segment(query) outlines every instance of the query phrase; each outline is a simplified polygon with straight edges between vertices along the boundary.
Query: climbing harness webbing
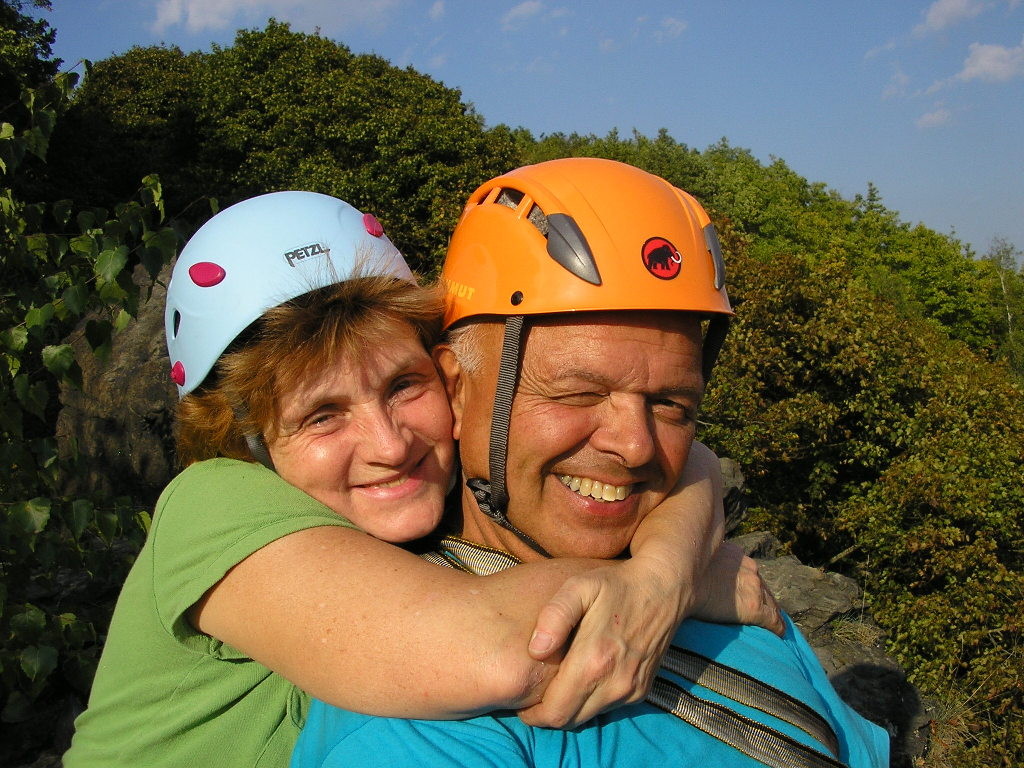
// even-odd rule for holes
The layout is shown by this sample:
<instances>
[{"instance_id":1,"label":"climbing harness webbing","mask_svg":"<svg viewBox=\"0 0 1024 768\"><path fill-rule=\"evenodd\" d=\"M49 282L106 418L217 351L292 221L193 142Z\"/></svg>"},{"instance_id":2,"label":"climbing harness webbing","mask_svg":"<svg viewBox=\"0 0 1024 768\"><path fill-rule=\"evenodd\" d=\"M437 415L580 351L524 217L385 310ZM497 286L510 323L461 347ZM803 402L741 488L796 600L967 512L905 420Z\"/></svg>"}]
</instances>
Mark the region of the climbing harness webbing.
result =
<instances>
[{"instance_id":1,"label":"climbing harness webbing","mask_svg":"<svg viewBox=\"0 0 1024 768\"><path fill-rule=\"evenodd\" d=\"M832 752L831 757L779 731L736 712L724 705L700 698L665 677L656 677L646 701L771 768L844 768L838 760L838 739L830 726L815 710L778 689L741 672L683 648L671 645L662 664L664 670L802 730ZM434 550L420 556L430 562L477 575L488 575L522 563L519 559L505 552L449 535L440 539Z\"/></svg>"},{"instance_id":2,"label":"climbing harness webbing","mask_svg":"<svg viewBox=\"0 0 1024 768\"><path fill-rule=\"evenodd\" d=\"M647 701L756 760L774 768L844 768L842 763L770 727L745 717L722 705L699 698L665 678L656 677Z\"/></svg>"},{"instance_id":3,"label":"climbing harness webbing","mask_svg":"<svg viewBox=\"0 0 1024 768\"><path fill-rule=\"evenodd\" d=\"M455 536L445 536L438 543L437 549L421 554L421 558L437 564L477 575L489 575L520 564L521 560L501 550L473 543Z\"/></svg>"},{"instance_id":4,"label":"climbing harness webbing","mask_svg":"<svg viewBox=\"0 0 1024 768\"><path fill-rule=\"evenodd\" d=\"M721 664L689 650L671 646L661 664L665 669L714 692L796 726L825 746L833 755L837 755L839 750L838 739L829 724L812 708L782 691L744 673Z\"/></svg>"}]
</instances>

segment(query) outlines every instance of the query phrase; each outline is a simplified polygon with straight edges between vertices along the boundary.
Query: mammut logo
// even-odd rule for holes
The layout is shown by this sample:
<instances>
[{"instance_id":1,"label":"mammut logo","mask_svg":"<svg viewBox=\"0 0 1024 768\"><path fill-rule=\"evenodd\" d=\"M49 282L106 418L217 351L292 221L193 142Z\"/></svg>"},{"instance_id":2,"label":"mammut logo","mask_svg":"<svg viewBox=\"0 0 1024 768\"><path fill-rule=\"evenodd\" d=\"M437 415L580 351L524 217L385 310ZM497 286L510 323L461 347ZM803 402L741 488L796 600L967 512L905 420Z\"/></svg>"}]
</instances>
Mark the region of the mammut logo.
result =
<instances>
[{"instance_id":1,"label":"mammut logo","mask_svg":"<svg viewBox=\"0 0 1024 768\"><path fill-rule=\"evenodd\" d=\"M319 243L313 243L308 245L285 252L284 255L289 265L294 268L296 266L295 262L314 257L328 254L330 249Z\"/></svg>"},{"instance_id":2,"label":"mammut logo","mask_svg":"<svg viewBox=\"0 0 1024 768\"><path fill-rule=\"evenodd\" d=\"M657 278L667 280L675 278L681 270L682 257L677 249L670 242L663 238L655 237L647 240L642 249L642 261L648 272Z\"/></svg>"},{"instance_id":3,"label":"mammut logo","mask_svg":"<svg viewBox=\"0 0 1024 768\"><path fill-rule=\"evenodd\" d=\"M458 298L471 300L476 288L470 286L446 279L445 284L446 292L452 296Z\"/></svg>"}]
</instances>

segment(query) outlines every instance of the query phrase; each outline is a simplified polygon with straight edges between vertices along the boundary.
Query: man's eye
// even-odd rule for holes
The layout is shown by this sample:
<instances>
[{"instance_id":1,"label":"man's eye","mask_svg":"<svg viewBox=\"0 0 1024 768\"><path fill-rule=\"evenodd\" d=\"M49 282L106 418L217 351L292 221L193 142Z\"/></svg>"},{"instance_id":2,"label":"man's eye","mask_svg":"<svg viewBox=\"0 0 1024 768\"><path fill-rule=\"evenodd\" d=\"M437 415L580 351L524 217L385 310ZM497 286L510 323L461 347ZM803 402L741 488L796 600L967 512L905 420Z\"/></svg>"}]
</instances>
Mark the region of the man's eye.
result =
<instances>
[{"instance_id":1,"label":"man's eye","mask_svg":"<svg viewBox=\"0 0 1024 768\"><path fill-rule=\"evenodd\" d=\"M653 402L653 407L655 414L664 419L675 422L680 423L691 421L693 417L691 410L685 404L669 399L660 399Z\"/></svg>"},{"instance_id":2,"label":"man's eye","mask_svg":"<svg viewBox=\"0 0 1024 768\"><path fill-rule=\"evenodd\" d=\"M597 392L576 392L557 397L558 401L564 404L573 406L586 407L596 405L604 400L604 394Z\"/></svg>"}]
</instances>

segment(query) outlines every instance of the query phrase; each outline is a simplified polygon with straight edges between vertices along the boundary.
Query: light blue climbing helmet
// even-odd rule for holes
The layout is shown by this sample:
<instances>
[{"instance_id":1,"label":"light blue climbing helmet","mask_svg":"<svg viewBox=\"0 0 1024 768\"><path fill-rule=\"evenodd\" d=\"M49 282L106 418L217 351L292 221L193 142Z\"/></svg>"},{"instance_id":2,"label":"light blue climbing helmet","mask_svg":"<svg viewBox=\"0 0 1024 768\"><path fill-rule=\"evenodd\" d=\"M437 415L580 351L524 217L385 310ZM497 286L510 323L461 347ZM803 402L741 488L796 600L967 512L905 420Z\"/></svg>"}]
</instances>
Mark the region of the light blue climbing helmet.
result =
<instances>
[{"instance_id":1,"label":"light blue climbing helmet","mask_svg":"<svg viewBox=\"0 0 1024 768\"><path fill-rule=\"evenodd\" d=\"M232 341L267 310L300 295L359 276L388 275L414 282L412 272L375 217L361 212L340 199L312 192L282 191L250 198L218 212L195 233L178 257L168 288L165 315L165 328L172 377L182 398L201 384Z\"/></svg>"}]
</instances>

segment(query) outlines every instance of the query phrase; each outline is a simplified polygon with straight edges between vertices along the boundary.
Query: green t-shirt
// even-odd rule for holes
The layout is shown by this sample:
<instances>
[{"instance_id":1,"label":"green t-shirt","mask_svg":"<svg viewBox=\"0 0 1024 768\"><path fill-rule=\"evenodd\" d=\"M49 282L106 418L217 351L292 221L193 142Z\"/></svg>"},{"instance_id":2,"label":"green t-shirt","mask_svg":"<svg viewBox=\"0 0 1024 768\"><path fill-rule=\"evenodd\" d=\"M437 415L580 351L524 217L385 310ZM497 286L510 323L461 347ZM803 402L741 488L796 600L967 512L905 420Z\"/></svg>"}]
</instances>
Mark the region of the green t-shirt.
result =
<instances>
[{"instance_id":1,"label":"green t-shirt","mask_svg":"<svg viewBox=\"0 0 1024 768\"><path fill-rule=\"evenodd\" d=\"M214 766L220 767L285 766L305 717L308 697L280 676L231 647L193 629L185 613L236 564L274 540L297 531L327 525L354 527L337 514L260 465L216 458L190 466L168 485L158 502L149 536L125 583L117 603L86 711L77 720L73 744L64 757L64 768L82 768Z\"/></svg>"}]
</instances>

